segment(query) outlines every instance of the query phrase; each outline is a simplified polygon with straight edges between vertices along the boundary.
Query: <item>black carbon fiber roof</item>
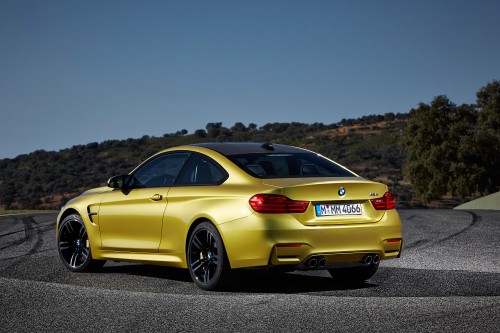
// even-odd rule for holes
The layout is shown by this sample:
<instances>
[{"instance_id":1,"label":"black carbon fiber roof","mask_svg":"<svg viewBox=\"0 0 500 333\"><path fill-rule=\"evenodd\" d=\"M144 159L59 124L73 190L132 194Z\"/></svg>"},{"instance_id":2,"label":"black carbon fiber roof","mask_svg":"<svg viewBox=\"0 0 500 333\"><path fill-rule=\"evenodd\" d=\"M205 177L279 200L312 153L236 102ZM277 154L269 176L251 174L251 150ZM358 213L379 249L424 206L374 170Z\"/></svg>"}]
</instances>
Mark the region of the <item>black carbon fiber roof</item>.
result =
<instances>
[{"instance_id":1,"label":"black carbon fiber roof","mask_svg":"<svg viewBox=\"0 0 500 333\"><path fill-rule=\"evenodd\" d=\"M308 151L296 147L279 144L265 143L243 142L216 142L214 143L204 143L194 144L191 146L197 146L206 148L211 149L220 153L227 156L232 155L252 153L303 153Z\"/></svg>"}]
</instances>

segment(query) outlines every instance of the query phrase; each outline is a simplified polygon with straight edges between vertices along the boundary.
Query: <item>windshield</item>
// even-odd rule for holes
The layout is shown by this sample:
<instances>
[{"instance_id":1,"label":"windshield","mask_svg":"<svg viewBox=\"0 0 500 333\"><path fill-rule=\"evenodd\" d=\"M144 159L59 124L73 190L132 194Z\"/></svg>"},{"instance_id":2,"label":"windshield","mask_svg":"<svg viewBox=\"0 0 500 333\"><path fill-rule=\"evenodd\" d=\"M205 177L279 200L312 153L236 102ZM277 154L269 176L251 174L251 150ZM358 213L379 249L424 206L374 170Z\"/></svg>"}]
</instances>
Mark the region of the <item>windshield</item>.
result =
<instances>
[{"instance_id":1,"label":"windshield","mask_svg":"<svg viewBox=\"0 0 500 333\"><path fill-rule=\"evenodd\" d=\"M312 153L287 153L283 154L275 153L251 153L249 154L241 154L226 156L233 162L248 173L255 177L262 178L293 178L316 177L355 177L357 176L339 165L319 155Z\"/></svg>"}]
</instances>

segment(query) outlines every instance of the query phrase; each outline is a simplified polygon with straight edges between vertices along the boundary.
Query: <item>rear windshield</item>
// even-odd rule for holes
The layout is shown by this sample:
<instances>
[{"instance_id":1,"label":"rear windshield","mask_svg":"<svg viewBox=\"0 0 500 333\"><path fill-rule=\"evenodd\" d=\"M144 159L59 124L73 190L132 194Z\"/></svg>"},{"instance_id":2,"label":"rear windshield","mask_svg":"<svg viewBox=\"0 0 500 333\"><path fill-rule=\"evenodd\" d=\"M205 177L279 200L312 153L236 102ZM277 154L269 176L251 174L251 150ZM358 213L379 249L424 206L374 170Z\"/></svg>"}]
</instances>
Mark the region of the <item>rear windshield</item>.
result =
<instances>
[{"instance_id":1,"label":"rear windshield","mask_svg":"<svg viewBox=\"0 0 500 333\"><path fill-rule=\"evenodd\" d=\"M357 176L338 165L319 155L312 153L288 153L284 154L274 153L252 153L226 156L233 162L248 173L255 177L262 178L289 178L312 177L353 177Z\"/></svg>"}]
</instances>

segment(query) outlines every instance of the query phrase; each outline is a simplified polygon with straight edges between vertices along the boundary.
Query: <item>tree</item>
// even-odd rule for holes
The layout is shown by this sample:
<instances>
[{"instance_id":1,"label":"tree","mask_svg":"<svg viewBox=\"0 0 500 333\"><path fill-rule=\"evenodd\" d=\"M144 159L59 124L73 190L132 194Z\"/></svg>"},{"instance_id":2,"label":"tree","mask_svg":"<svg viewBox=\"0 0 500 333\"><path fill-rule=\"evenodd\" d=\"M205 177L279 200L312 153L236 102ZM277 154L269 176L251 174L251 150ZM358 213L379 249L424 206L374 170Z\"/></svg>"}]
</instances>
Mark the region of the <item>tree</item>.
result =
<instances>
[{"instance_id":1,"label":"tree","mask_svg":"<svg viewBox=\"0 0 500 333\"><path fill-rule=\"evenodd\" d=\"M5 209L9 209L14 201L16 193L15 186L12 182L7 184L1 184L3 185L0 189L0 197L4 198L3 199L2 202L5 208Z\"/></svg>"},{"instance_id":2,"label":"tree","mask_svg":"<svg viewBox=\"0 0 500 333\"><path fill-rule=\"evenodd\" d=\"M195 137L200 138L206 138L207 136L207 132L203 129L196 129L194 133Z\"/></svg>"},{"instance_id":3,"label":"tree","mask_svg":"<svg viewBox=\"0 0 500 333\"><path fill-rule=\"evenodd\" d=\"M242 123L240 122L236 122L232 128L231 126L231 131L236 132L246 132L247 130L246 126Z\"/></svg>"},{"instance_id":4,"label":"tree","mask_svg":"<svg viewBox=\"0 0 500 333\"><path fill-rule=\"evenodd\" d=\"M254 123L250 123L248 126L248 128L250 132L254 132L257 131L257 124Z\"/></svg>"},{"instance_id":5,"label":"tree","mask_svg":"<svg viewBox=\"0 0 500 333\"><path fill-rule=\"evenodd\" d=\"M473 106L464 104L456 108L450 116L450 122L448 128L448 134L445 145L448 150L449 168L448 191L455 197L461 198L472 195L476 192L484 190L480 184L480 177L484 173L477 144L475 138L475 133L478 113Z\"/></svg>"},{"instance_id":6,"label":"tree","mask_svg":"<svg viewBox=\"0 0 500 333\"><path fill-rule=\"evenodd\" d=\"M215 123L208 123L206 126L207 133L209 138L214 138L218 137L221 131L222 123L223 122L219 122Z\"/></svg>"},{"instance_id":7,"label":"tree","mask_svg":"<svg viewBox=\"0 0 500 333\"><path fill-rule=\"evenodd\" d=\"M478 181L480 174L477 163L477 153L474 147L474 128L477 117L477 113L472 106L464 105L458 107L445 96L438 96L429 105L421 103L417 109L412 111L412 117L404 131L401 140L402 147L406 150L407 157L403 167L404 175L409 179L418 195L426 202L439 198L448 193L460 198L472 194L478 190Z\"/></svg>"},{"instance_id":8,"label":"tree","mask_svg":"<svg viewBox=\"0 0 500 333\"><path fill-rule=\"evenodd\" d=\"M477 107L479 108L478 127L476 140L484 172L480 180L483 188L486 188L488 193L497 192L500 188L500 81L494 80L481 89L477 92Z\"/></svg>"},{"instance_id":9,"label":"tree","mask_svg":"<svg viewBox=\"0 0 500 333\"><path fill-rule=\"evenodd\" d=\"M385 121L394 121L396 118L395 114L391 112L387 113L385 113L384 118Z\"/></svg>"}]
</instances>

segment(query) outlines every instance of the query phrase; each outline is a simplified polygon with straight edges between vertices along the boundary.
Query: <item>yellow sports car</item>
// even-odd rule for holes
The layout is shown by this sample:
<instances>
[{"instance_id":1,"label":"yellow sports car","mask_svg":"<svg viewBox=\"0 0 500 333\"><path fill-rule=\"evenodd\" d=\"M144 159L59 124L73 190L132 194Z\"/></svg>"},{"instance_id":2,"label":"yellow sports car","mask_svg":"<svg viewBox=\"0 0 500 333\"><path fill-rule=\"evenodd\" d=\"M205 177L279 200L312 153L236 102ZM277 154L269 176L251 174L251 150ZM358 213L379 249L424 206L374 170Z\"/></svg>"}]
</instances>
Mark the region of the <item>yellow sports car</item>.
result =
<instances>
[{"instance_id":1,"label":"yellow sports car","mask_svg":"<svg viewBox=\"0 0 500 333\"><path fill-rule=\"evenodd\" d=\"M316 153L303 149L279 144L261 143L203 143L172 148L159 152L141 164L129 174L112 177L106 187L89 190L67 203L58 216L56 232L58 251L64 265L73 272L84 271L101 267L107 260L137 262L187 268L195 284L206 291L223 286L232 268L280 268L286 270L327 269L337 281L361 282L373 276L382 260L400 257L402 246L401 224L394 197L385 185L366 180L338 164Z\"/></svg>"}]
</instances>

